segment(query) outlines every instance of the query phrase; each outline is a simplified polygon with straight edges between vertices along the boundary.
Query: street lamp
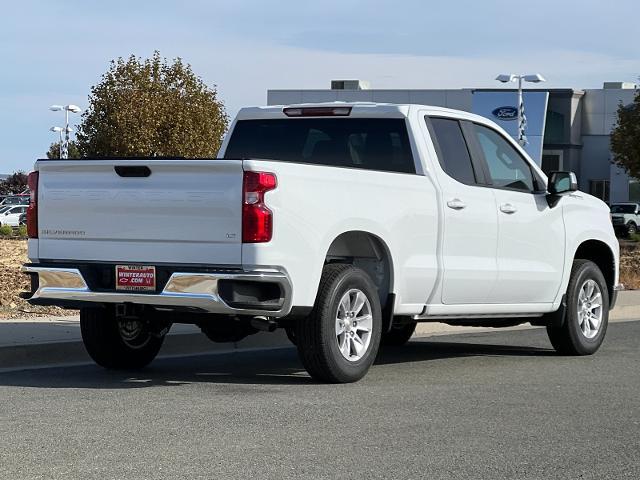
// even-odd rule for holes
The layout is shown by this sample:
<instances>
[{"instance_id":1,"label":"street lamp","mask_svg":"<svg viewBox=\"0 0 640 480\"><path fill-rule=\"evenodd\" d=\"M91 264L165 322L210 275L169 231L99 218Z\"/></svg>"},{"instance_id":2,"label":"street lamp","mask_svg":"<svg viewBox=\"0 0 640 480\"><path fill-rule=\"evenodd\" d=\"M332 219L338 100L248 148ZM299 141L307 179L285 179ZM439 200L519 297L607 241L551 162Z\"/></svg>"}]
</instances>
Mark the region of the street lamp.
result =
<instances>
[{"instance_id":1,"label":"street lamp","mask_svg":"<svg viewBox=\"0 0 640 480\"><path fill-rule=\"evenodd\" d=\"M61 141L60 158L67 158L68 156L69 133L72 131L69 125L69 112L73 113L77 113L81 112L80 107L72 104L66 106L58 105L53 105L48 108L52 111L65 111L65 139L63 143L61 135ZM54 128L61 128L59 127L51 127ZM51 131L57 131L56 129Z\"/></svg>"},{"instance_id":2,"label":"street lamp","mask_svg":"<svg viewBox=\"0 0 640 480\"><path fill-rule=\"evenodd\" d=\"M522 81L536 83L545 82L546 80L541 74L535 73L537 74L528 74L524 75L512 74L501 74L496 77L497 80L503 83L518 82L517 118L518 124L518 143L524 147L528 142L525 135L526 123L526 117L524 113L524 108L522 86Z\"/></svg>"},{"instance_id":3,"label":"street lamp","mask_svg":"<svg viewBox=\"0 0 640 480\"><path fill-rule=\"evenodd\" d=\"M63 142L62 133L64 129L61 127L55 126L50 128L50 131L59 133L59 157L62 158L62 146Z\"/></svg>"},{"instance_id":4,"label":"street lamp","mask_svg":"<svg viewBox=\"0 0 640 480\"><path fill-rule=\"evenodd\" d=\"M66 158L62 156L63 154L63 138L62 134L66 129L67 133L69 133L73 131L70 127L65 128L56 126L54 126L49 129L50 131L59 133L59 157L62 158Z\"/></svg>"}]
</instances>

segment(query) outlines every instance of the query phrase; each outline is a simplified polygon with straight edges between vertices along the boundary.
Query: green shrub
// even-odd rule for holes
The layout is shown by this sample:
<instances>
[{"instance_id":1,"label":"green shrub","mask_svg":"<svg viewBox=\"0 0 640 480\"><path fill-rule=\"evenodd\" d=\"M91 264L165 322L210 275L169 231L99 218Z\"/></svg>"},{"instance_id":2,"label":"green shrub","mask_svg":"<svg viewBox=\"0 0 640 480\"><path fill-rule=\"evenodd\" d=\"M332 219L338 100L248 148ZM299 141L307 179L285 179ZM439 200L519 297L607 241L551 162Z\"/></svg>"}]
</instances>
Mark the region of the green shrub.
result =
<instances>
[{"instance_id":1,"label":"green shrub","mask_svg":"<svg viewBox=\"0 0 640 480\"><path fill-rule=\"evenodd\" d=\"M8 237L13 235L13 230L11 226L7 225L2 225L4 226L0 226L0 236L4 237Z\"/></svg>"},{"instance_id":2,"label":"green shrub","mask_svg":"<svg viewBox=\"0 0 640 480\"><path fill-rule=\"evenodd\" d=\"M20 225L17 230L17 232L16 232L19 237L26 238L27 236L27 229L26 225Z\"/></svg>"},{"instance_id":3,"label":"green shrub","mask_svg":"<svg viewBox=\"0 0 640 480\"><path fill-rule=\"evenodd\" d=\"M635 242L640 242L640 234L636 233L629 236L628 240Z\"/></svg>"}]
</instances>

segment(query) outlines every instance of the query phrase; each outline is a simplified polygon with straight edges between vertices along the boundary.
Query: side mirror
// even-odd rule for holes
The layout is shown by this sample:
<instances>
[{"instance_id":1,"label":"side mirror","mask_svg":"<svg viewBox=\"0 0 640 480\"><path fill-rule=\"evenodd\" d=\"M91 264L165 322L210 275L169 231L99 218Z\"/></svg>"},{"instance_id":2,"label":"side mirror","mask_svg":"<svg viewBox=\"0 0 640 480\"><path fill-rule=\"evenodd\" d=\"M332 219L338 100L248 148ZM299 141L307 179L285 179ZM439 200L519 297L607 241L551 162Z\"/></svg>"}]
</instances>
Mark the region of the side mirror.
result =
<instances>
[{"instance_id":1,"label":"side mirror","mask_svg":"<svg viewBox=\"0 0 640 480\"><path fill-rule=\"evenodd\" d=\"M552 195L559 195L576 191L578 190L577 179L574 172L563 172L557 171L550 173L547 190Z\"/></svg>"},{"instance_id":2,"label":"side mirror","mask_svg":"<svg viewBox=\"0 0 640 480\"><path fill-rule=\"evenodd\" d=\"M558 203L562 195L572 192L577 191L578 187L577 182L577 178L574 172L567 172L558 171L550 173L547 187L548 195L546 196L549 207L552 208Z\"/></svg>"}]
</instances>

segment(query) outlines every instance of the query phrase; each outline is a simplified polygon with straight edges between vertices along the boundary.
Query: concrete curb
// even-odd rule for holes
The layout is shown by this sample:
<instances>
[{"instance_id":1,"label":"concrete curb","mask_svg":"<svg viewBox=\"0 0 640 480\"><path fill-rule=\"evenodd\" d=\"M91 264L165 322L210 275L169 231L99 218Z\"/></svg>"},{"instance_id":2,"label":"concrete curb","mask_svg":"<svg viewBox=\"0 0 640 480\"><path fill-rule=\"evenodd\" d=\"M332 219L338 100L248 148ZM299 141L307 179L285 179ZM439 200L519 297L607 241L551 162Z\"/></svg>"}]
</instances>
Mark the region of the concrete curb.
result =
<instances>
[{"instance_id":1,"label":"concrete curb","mask_svg":"<svg viewBox=\"0 0 640 480\"><path fill-rule=\"evenodd\" d=\"M85 365L94 363L86 351L81 341L70 341L66 342L40 343L25 345L16 345L0 347L0 373L48 367L63 367ZM214 354L226 354L230 353L293 347L283 331L269 334L259 333L246 338L242 342L220 344L214 343L200 333L185 333L168 335L163 345L159 358L167 358L179 356Z\"/></svg>"}]
</instances>

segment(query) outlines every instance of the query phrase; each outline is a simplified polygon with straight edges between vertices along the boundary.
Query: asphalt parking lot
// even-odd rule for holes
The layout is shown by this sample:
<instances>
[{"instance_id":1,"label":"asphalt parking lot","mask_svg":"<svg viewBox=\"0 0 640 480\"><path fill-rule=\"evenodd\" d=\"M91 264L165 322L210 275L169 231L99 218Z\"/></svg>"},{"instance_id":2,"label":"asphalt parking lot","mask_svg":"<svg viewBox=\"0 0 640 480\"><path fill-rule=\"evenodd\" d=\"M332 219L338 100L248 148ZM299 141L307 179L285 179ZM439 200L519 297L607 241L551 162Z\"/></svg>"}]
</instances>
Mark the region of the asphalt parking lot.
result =
<instances>
[{"instance_id":1,"label":"asphalt parking lot","mask_svg":"<svg viewBox=\"0 0 640 480\"><path fill-rule=\"evenodd\" d=\"M604 347L594 357L558 357L553 353L542 329L418 338L405 347L384 351L366 378L355 385L315 385L304 372L292 348L226 354L189 356L155 361L151 368L136 374L106 372L93 365L0 373L0 478L180 478L334 478L604 479L640 479L640 321L611 324Z\"/></svg>"}]
</instances>

